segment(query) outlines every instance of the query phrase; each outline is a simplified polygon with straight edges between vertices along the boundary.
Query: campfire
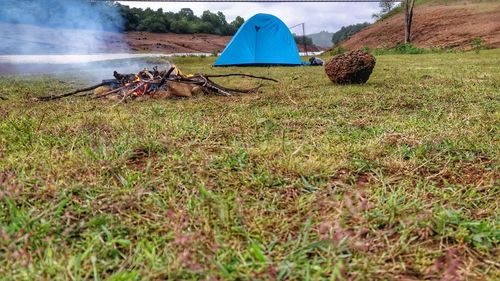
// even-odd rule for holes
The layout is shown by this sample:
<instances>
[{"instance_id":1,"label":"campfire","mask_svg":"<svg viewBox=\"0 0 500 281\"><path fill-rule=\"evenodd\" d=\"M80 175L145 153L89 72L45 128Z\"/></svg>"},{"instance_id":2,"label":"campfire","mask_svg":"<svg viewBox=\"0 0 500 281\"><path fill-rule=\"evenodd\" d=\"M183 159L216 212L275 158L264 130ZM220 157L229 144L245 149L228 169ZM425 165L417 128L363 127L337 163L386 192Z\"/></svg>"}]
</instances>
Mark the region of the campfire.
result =
<instances>
[{"instance_id":1,"label":"campfire","mask_svg":"<svg viewBox=\"0 0 500 281\"><path fill-rule=\"evenodd\" d=\"M270 78L237 73L218 75L197 74L191 75L185 75L173 64L169 69L159 70L156 66L151 70L145 69L135 74L123 74L116 71L113 72L114 79L104 79L101 83L86 88L80 89L64 94L39 97L38 100L43 101L58 99L71 96L90 96L95 99L104 98L118 99L120 103L132 100L149 98L189 97L200 94L211 94L225 96L230 96L236 93L244 94L251 93L255 93L261 86L245 89L231 88L220 85L212 80L214 78L237 76L277 82L277 80Z\"/></svg>"}]
</instances>

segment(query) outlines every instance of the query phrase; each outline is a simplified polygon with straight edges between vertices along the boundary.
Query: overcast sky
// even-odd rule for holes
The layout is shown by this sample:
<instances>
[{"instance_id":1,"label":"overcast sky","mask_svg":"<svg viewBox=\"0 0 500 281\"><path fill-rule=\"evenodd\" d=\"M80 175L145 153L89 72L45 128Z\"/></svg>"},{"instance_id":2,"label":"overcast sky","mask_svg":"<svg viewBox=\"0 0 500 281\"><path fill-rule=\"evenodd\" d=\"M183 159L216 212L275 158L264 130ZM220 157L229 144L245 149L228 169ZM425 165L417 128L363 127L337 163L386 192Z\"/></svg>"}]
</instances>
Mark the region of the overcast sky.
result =
<instances>
[{"instance_id":1,"label":"overcast sky","mask_svg":"<svg viewBox=\"0 0 500 281\"><path fill-rule=\"evenodd\" d=\"M324 30L334 32L343 26L368 21L372 21L371 15L379 11L378 3L273 3L172 3L122 2L120 3L132 7L145 8L149 7L155 10L161 8L165 11L171 11L176 12L183 8L189 8L193 10L196 15L200 16L204 10L209 10L213 12L222 11L225 15L228 22L232 21L237 16L241 16L246 20L257 13L268 13L277 16L289 26L305 22L307 34L314 33ZM300 35L302 32L298 26L291 31Z\"/></svg>"}]
</instances>

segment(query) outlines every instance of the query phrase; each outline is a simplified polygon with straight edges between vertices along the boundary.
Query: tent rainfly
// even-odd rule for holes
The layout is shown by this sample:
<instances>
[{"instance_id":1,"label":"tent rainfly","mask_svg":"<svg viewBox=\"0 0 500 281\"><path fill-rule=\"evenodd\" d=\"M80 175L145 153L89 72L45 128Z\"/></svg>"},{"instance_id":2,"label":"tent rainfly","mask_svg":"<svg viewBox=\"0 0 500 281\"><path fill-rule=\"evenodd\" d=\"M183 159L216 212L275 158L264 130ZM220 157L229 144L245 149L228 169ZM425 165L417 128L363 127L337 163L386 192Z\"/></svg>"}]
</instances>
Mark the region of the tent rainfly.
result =
<instances>
[{"instance_id":1,"label":"tent rainfly","mask_svg":"<svg viewBox=\"0 0 500 281\"><path fill-rule=\"evenodd\" d=\"M229 43L213 66L248 66L271 65L300 65L302 64L296 44L293 37L288 28L279 18L269 14L256 14L243 24Z\"/></svg>"}]
</instances>

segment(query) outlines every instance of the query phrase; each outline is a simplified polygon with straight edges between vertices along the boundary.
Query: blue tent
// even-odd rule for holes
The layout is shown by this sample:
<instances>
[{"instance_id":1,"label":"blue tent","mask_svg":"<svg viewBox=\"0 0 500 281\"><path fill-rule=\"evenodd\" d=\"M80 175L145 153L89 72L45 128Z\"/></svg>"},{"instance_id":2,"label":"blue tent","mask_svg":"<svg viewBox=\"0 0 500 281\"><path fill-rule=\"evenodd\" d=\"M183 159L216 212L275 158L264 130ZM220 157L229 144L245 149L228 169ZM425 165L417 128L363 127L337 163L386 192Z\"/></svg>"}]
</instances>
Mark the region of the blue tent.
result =
<instances>
[{"instance_id":1,"label":"blue tent","mask_svg":"<svg viewBox=\"0 0 500 281\"><path fill-rule=\"evenodd\" d=\"M265 14L256 14L243 24L224 50L213 66L234 66L257 65L302 65L295 41L287 26L279 19L273 15Z\"/></svg>"}]
</instances>

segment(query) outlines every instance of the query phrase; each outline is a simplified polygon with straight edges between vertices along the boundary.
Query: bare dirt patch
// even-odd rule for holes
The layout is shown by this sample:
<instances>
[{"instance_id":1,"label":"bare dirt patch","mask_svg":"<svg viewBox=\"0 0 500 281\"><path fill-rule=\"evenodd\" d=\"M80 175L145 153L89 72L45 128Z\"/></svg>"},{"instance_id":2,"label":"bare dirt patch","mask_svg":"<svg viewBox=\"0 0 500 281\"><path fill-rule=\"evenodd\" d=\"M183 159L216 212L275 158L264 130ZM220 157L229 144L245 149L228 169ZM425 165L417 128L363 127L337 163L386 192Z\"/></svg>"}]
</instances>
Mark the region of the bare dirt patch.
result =
<instances>
[{"instance_id":1,"label":"bare dirt patch","mask_svg":"<svg viewBox=\"0 0 500 281\"><path fill-rule=\"evenodd\" d=\"M446 48L469 49L472 47L471 43L474 38L481 38L484 42L492 47L500 47L500 3L477 3L473 4L462 4L423 6L416 6L414 10L414 14L412 43L420 47L430 48L431 47ZM374 24L342 43L343 46L349 49L357 49L367 46L371 48L392 47L403 41L404 37L404 15L401 13L387 19Z\"/></svg>"},{"instance_id":2,"label":"bare dirt patch","mask_svg":"<svg viewBox=\"0 0 500 281\"><path fill-rule=\"evenodd\" d=\"M164 33L136 32L129 32L124 35L122 40L129 46L132 51L137 52L149 52L172 53L189 53L204 52L202 53L222 52L233 36L223 36L208 34L186 34ZM312 52L321 51L321 48L314 46L308 46L308 51ZM303 46L298 45L299 51L304 51Z\"/></svg>"},{"instance_id":3,"label":"bare dirt patch","mask_svg":"<svg viewBox=\"0 0 500 281\"><path fill-rule=\"evenodd\" d=\"M229 42L231 40L231 36L221 36L206 34L192 34L192 35L168 33L131 32L128 32L123 37L123 41L129 46L132 51L141 52L189 53L200 52L210 53L211 52L221 52Z\"/></svg>"}]
</instances>

